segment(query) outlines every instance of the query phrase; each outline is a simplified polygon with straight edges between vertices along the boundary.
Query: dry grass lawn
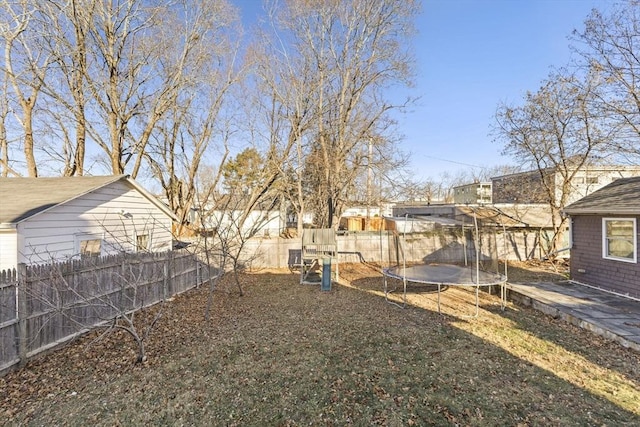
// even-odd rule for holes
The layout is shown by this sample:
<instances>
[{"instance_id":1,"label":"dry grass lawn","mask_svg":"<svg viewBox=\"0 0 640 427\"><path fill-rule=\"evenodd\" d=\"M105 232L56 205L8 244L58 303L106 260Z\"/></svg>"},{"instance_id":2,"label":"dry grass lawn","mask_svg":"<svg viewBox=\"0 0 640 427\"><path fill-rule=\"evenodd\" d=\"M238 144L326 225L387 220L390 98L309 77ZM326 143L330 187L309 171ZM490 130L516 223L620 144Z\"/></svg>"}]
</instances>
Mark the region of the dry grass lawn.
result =
<instances>
[{"instance_id":1,"label":"dry grass lawn","mask_svg":"<svg viewBox=\"0 0 640 427\"><path fill-rule=\"evenodd\" d=\"M330 292L321 292L318 287L298 284L298 276L281 270L242 275L245 295L240 297L233 285L224 281L216 291L213 319L204 322L207 289L193 290L164 305L163 316L148 342L148 363L136 366L133 346L123 334L90 344L95 336L87 336L61 350L35 360L24 369L0 377L0 422L9 425L329 425L459 425L482 426L508 425L607 426L640 425L640 354L535 311L510 305L502 312L497 297L482 293L479 318L462 317L473 311L473 293L451 288L442 293L443 315L438 315L434 290L424 287L411 294L406 310L385 303L380 275L365 265L341 265L342 285L334 284Z\"/></svg>"}]
</instances>

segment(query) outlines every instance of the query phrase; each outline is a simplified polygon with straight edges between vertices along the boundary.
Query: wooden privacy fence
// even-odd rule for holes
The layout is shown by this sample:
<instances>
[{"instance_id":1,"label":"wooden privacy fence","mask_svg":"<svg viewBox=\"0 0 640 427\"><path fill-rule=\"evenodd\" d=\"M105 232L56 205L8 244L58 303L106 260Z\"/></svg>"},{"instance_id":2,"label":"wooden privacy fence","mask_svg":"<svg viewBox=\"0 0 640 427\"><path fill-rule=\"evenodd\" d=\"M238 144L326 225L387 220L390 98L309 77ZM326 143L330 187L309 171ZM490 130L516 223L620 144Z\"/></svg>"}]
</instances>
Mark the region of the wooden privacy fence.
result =
<instances>
[{"instance_id":1,"label":"wooden privacy fence","mask_svg":"<svg viewBox=\"0 0 640 427\"><path fill-rule=\"evenodd\" d=\"M18 269L0 271L0 373L17 364L23 363L36 354L58 345L98 325L112 320L117 316L152 305L194 287L208 280L214 272L194 254L180 251L150 254L126 254L84 259L52 264L28 266L21 263Z\"/></svg>"}]
</instances>

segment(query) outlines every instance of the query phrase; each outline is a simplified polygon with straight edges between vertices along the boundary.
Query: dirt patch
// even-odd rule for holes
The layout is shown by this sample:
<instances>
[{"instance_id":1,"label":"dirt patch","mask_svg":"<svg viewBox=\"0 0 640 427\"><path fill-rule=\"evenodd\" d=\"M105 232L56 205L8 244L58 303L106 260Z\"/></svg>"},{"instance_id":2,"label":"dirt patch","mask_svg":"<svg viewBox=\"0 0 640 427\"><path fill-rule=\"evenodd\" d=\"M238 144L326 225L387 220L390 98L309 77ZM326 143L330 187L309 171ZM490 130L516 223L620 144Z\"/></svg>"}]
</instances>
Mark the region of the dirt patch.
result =
<instances>
[{"instance_id":1,"label":"dirt patch","mask_svg":"<svg viewBox=\"0 0 640 427\"><path fill-rule=\"evenodd\" d=\"M283 270L241 275L246 295L241 297L232 283L224 281L215 293L213 319L205 323L204 314L208 293L203 287L184 294L164 306L163 315L147 347L148 363L136 366L134 348L124 335L114 335L90 345L95 335L86 336L63 349L29 363L27 367L0 378L0 423L46 425L130 425L134 424L229 425L640 425L640 354L587 332L529 309L510 305L503 311L496 296L480 292L481 313L477 320L466 317L473 304L473 292L449 288L442 293L443 315L436 313L436 294L429 288L411 290L406 310L386 303L382 291L382 278L375 268L359 264L340 266L344 285L334 284L330 292L321 292L317 286L299 285L298 276ZM143 315L152 316L158 306Z\"/></svg>"}]
</instances>

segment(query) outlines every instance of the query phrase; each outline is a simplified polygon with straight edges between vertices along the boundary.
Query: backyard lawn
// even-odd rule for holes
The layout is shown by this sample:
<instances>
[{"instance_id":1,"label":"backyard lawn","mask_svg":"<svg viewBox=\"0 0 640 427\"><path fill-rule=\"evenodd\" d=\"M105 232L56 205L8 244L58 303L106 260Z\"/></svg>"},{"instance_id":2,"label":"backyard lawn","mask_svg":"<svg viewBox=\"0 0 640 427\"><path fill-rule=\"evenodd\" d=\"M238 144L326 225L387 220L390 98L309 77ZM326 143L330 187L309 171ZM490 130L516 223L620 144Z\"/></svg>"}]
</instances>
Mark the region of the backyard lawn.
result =
<instances>
[{"instance_id":1,"label":"backyard lawn","mask_svg":"<svg viewBox=\"0 0 640 427\"><path fill-rule=\"evenodd\" d=\"M215 293L212 319L204 321L208 292L203 287L186 293L163 305L163 315L151 334L145 364L135 364L135 348L125 335L117 334L96 341L98 334L91 334L62 349L32 361L25 368L0 377L0 423L44 425L343 425L514 425L603 426L640 425L640 354L570 325L527 308L510 305L502 312L497 296L481 293L479 318L463 317L473 311L473 292L448 288L442 295L443 316L437 313L436 294L426 286L411 295L406 310L386 303L381 291L383 282L377 270L361 264L341 266L342 285L334 284L330 292L321 292L318 287L298 284L298 276L283 270L241 275L245 296L240 296L232 282L223 281ZM142 314L150 318L159 305Z\"/></svg>"}]
</instances>

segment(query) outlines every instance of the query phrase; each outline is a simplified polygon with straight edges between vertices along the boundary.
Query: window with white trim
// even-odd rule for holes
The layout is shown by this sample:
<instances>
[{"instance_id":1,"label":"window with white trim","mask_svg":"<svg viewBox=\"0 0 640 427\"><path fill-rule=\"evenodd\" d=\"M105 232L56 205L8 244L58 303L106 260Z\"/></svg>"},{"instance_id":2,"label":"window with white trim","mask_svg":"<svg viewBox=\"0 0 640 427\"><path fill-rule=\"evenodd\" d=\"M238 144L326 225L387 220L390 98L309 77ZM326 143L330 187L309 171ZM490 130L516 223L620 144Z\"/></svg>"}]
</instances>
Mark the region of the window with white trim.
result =
<instances>
[{"instance_id":1,"label":"window with white trim","mask_svg":"<svg viewBox=\"0 0 640 427\"><path fill-rule=\"evenodd\" d=\"M136 237L136 252L149 252L150 250L150 234L146 233L147 234L137 234Z\"/></svg>"},{"instance_id":2,"label":"window with white trim","mask_svg":"<svg viewBox=\"0 0 640 427\"><path fill-rule=\"evenodd\" d=\"M81 258L93 257L97 257L101 256L102 252L102 246L103 238L102 234L79 234L75 236L76 244L76 253L80 255Z\"/></svg>"},{"instance_id":3,"label":"window with white trim","mask_svg":"<svg viewBox=\"0 0 640 427\"><path fill-rule=\"evenodd\" d=\"M603 258L627 262L637 262L637 226L635 218L603 218L602 222L603 236Z\"/></svg>"}]
</instances>

